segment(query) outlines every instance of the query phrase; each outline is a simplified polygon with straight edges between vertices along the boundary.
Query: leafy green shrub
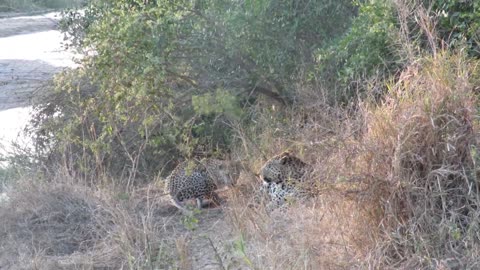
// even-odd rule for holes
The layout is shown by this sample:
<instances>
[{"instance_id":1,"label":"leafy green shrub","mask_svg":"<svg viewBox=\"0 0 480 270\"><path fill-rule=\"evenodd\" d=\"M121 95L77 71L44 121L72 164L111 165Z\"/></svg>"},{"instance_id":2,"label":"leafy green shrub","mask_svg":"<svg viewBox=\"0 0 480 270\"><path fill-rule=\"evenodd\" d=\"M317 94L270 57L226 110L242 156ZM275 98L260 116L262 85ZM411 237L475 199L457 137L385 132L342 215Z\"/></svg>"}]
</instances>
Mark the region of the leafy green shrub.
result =
<instances>
[{"instance_id":1,"label":"leafy green shrub","mask_svg":"<svg viewBox=\"0 0 480 270\"><path fill-rule=\"evenodd\" d=\"M240 2L224 1L146 1L134 0L124 1L103 0L91 1L84 11L67 11L61 25L64 33L70 37L71 45L84 54L81 69L60 77L57 83L57 95L69 101L55 104L56 108L36 125L46 130L43 140L48 141L51 135L57 146L54 151L63 152L65 147L83 155L79 160L101 170L129 173L144 167L143 173L149 175L185 156L222 155L229 152L234 141L230 122L251 123L245 111L261 96L271 102L290 103L294 96L295 81L306 67L313 64L313 51L347 27L356 9L348 0L337 2L322 0L298 2L265 0ZM48 125L58 127L67 122L61 129L49 129ZM44 125L51 120L56 124Z\"/></svg>"},{"instance_id":2,"label":"leafy green shrub","mask_svg":"<svg viewBox=\"0 0 480 270\"><path fill-rule=\"evenodd\" d=\"M263 0L241 2L221 1L179 1L172 3L165 1L151 1L146 4L142 1L114 1L105 0L92 2L80 20L76 12L68 12L62 28L73 37L86 42L73 44L96 50L103 63L114 63L109 51L118 56L121 52L123 57L116 57L116 65L128 70L132 70L128 63L137 64L139 60L145 60L151 65L149 69L137 66L137 70L156 71L160 80L168 77L175 81L180 81L200 91L210 91L220 85L225 89L244 95L252 91L272 97L283 102L293 95L292 81L305 66L313 63L313 51L347 29L356 10L349 0L344 0L335 2L322 0L298 2ZM118 48L123 45L129 48ZM128 58L130 62L122 61Z\"/></svg>"},{"instance_id":3,"label":"leafy green shrub","mask_svg":"<svg viewBox=\"0 0 480 270\"><path fill-rule=\"evenodd\" d=\"M318 50L317 55L318 65L317 72L324 83L331 89L336 90L331 93L334 101L338 101L338 96L343 101L347 101L358 93L364 92L368 86L364 83L365 79L374 77L383 80L396 73L416 56L421 56L424 51L428 51L437 47L439 40L434 39L428 42L429 35L436 37L436 31L445 43L453 48L461 48L466 46L470 54L478 57L480 53L480 4L476 1L437 0L431 1L381 1L373 0L371 1L358 1L359 13L346 33L326 46ZM419 24L419 20L439 22L423 29ZM410 51L405 53L405 48Z\"/></svg>"},{"instance_id":4,"label":"leafy green shrub","mask_svg":"<svg viewBox=\"0 0 480 270\"><path fill-rule=\"evenodd\" d=\"M436 13L438 17L438 31L441 38L446 41L448 45L456 47L459 42L462 46L467 45L470 54L476 57L480 57L480 2L472 0L463 1L449 0L436 0L432 2L432 8Z\"/></svg>"},{"instance_id":5,"label":"leafy green shrub","mask_svg":"<svg viewBox=\"0 0 480 270\"><path fill-rule=\"evenodd\" d=\"M359 14L352 23L352 25L346 33L335 40L330 45L320 49L317 54L318 66L317 71L326 85L333 89L338 89L339 93L330 93L333 97L344 101L348 100L356 94L358 90L365 90L365 85L362 85L364 79L376 75L380 72L380 77L386 77L398 64L398 57L395 53L395 43L393 40L393 33L396 33L398 25L396 16L395 7L391 1L367 1L364 3L359 3Z\"/></svg>"}]
</instances>

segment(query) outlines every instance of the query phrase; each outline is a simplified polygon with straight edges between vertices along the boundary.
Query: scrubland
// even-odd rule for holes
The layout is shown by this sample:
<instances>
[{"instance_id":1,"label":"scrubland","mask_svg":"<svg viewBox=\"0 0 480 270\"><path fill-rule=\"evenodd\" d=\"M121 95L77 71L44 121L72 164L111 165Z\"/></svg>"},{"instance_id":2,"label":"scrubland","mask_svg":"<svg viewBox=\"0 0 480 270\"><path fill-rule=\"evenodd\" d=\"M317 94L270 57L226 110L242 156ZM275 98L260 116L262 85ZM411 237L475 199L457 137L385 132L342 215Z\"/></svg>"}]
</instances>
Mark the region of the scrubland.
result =
<instances>
[{"instance_id":1,"label":"scrubland","mask_svg":"<svg viewBox=\"0 0 480 270\"><path fill-rule=\"evenodd\" d=\"M35 153L18 152L9 158L12 165L1 172L8 177L8 201L0 204L0 268L10 269L480 269L480 221L478 92L480 79L478 53L479 5L446 1L396 1L329 4L325 1L300 1L294 8L284 1L247 1L240 3L137 1L101 1L88 7L82 17L74 11L67 12L62 27L72 37L70 46L86 53L80 68L58 75L49 94L40 97L28 131L36 143ZM163 191L164 178L180 160L204 157L217 157L242 161L244 169L236 186L220 193L227 201L220 207L210 207L186 216L170 205ZM291 202L287 209L269 211L252 196L261 184L255 175L266 160L286 149L315 167L309 181L314 187L314 196L305 203ZM317 33L309 28L322 18L331 19ZM331 14L347 16L336 24ZM456 18L453 11L464 14Z\"/></svg>"}]
</instances>

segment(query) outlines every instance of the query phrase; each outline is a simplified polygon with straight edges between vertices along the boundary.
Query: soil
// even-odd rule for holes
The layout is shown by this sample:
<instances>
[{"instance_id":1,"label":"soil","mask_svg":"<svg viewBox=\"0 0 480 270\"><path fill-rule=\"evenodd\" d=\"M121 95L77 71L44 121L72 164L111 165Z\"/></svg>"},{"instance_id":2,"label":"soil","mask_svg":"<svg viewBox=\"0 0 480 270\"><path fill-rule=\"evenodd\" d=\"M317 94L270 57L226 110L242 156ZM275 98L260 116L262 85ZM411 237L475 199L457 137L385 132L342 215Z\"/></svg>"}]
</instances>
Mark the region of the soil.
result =
<instances>
[{"instance_id":1,"label":"soil","mask_svg":"<svg viewBox=\"0 0 480 270\"><path fill-rule=\"evenodd\" d=\"M49 13L35 16L19 16L16 14L8 14L0 15L0 37L5 37L25 34L44 31L53 30L55 29L58 22L58 17L54 16L58 13Z\"/></svg>"},{"instance_id":2,"label":"soil","mask_svg":"<svg viewBox=\"0 0 480 270\"><path fill-rule=\"evenodd\" d=\"M28 146L29 140L20 133L28 122L31 111L31 103L32 97L40 95L42 90L47 89L55 73L59 72L66 67L74 67L73 54L62 49L63 36L57 29L59 18L59 13L49 13L32 16L16 16L12 13L0 13L0 134L0 156L5 155L12 151L12 141L24 147ZM5 166L4 162L0 160L0 166Z\"/></svg>"},{"instance_id":3,"label":"soil","mask_svg":"<svg viewBox=\"0 0 480 270\"><path fill-rule=\"evenodd\" d=\"M61 35L56 29L58 21L58 14L52 13L43 15L26 17L9 17L0 19L0 110L4 110L14 108L28 106L33 93L40 88L53 77L53 75L61 70L62 66L68 66L71 60L65 57L63 64L58 62L52 62L51 60L62 58L64 54L60 52L61 44L55 44Z\"/></svg>"}]
</instances>

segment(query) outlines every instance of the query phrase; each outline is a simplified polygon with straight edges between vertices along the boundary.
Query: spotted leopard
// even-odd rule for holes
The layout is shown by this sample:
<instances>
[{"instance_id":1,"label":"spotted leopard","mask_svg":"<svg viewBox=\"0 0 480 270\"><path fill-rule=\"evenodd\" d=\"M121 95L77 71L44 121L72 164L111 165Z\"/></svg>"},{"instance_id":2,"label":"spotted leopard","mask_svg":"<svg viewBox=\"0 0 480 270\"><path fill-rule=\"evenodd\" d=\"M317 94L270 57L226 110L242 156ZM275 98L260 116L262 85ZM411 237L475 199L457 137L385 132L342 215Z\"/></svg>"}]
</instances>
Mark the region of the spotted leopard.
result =
<instances>
[{"instance_id":1,"label":"spotted leopard","mask_svg":"<svg viewBox=\"0 0 480 270\"><path fill-rule=\"evenodd\" d=\"M190 213L183 204L186 200L192 199L196 199L198 208L202 207L203 198L211 199L218 206L221 202L220 198L215 191L226 186L234 186L240 174L240 163L214 159L204 159L200 161L186 161L179 164L166 179L165 188L165 193L169 194L172 204L185 213Z\"/></svg>"},{"instance_id":2,"label":"spotted leopard","mask_svg":"<svg viewBox=\"0 0 480 270\"><path fill-rule=\"evenodd\" d=\"M284 152L279 155L273 157L264 164L260 170L259 176L263 182L260 192L262 194L266 194L268 199L267 208L272 209L282 206L288 205L289 203L306 198L310 193L308 192L309 178L313 170L312 166L302 161L302 160L288 152Z\"/></svg>"}]
</instances>

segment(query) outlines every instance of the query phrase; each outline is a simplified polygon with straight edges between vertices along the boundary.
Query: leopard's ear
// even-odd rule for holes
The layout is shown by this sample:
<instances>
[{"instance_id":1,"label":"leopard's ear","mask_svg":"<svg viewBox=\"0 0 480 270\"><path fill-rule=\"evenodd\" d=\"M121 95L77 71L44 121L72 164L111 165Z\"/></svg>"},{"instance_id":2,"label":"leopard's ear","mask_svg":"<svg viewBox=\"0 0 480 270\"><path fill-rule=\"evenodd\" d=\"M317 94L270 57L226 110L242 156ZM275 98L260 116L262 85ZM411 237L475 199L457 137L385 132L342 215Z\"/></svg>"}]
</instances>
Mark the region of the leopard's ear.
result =
<instances>
[{"instance_id":1,"label":"leopard's ear","mask_svg":"<svg viewBox=\"0 0 480 270\"><path fill-rule=\"evenodd\" d=\"M283 153L282 156L280 159L280 164L285 165L288 161L292 159L292 156L291 158L290 153L286 152L285 156Z\"/></svg>"},{"instance_id":2,"label":"leopard's ear","mask_svg":"<svg viewBox=\"0 0 480 270\"><path fill-rule=\"evenodd\" d=\"M291 154L287 151L283 152L280 156L281 156L280 163L283 165L287 163L291 158Z\"/></svg>"}]
</instances>

